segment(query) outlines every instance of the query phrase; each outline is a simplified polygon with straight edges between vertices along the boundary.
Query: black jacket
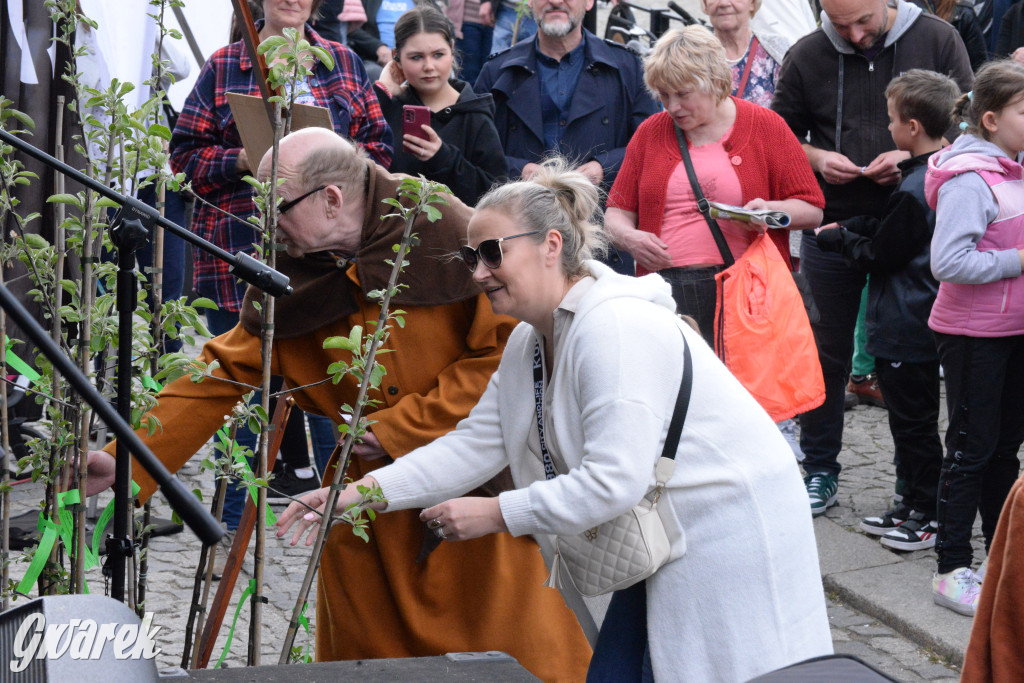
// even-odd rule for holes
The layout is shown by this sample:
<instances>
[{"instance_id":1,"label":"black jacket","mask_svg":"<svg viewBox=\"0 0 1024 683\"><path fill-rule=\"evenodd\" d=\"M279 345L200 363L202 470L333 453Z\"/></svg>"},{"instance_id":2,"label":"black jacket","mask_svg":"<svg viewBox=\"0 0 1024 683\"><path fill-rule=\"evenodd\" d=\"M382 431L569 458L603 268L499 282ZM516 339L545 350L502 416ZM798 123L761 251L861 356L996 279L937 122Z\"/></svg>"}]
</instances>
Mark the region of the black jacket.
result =
<instances>
[{"instance_id":1,"label":"black jacket","mask_svg":"<svg viewBox=\"0 0 1024 683\"><path fill-rule=\"evenodd\" d=\"M996 41L994 54L998 57L1010 56L1018 48L1024 46L1024 3L1016 2L1003 16L1000 25L998 37Z\"/></svg>"},{"instance_id":2,"label":"black jacket","mask_svg":"<svg viewBox=\"0 0 1024 683\"><path fill-rule=\"evenodd\" d=\"M771 108L781 115L799 139L821 149L840 152L859 166L866 166L880 154L895 149L889 132L884 90L893 77L913 68L927 69L951 76L965 93L972 88L973 74L963 41L949 24L912 4L899 0L897 20L884 39L884 46L871 62L836 33L826 15L822 14L822 27L799 40L788 52L783 62ZM824 224L867 213L879 217L892 188L861 178L842 185L830 185L818 176L826 201Z\"/></svg>"},{"instance_id":3,"label":"black jacket","mask_svg":"<svg viewBox=\"0 0 1024 683\"><path fill-rule=\"evenodd\" d=\"M866 314L867 352L885 359L910 362L933 361L939 359L928 320L939 286L930 269L930 244L935 224L935 213L926 203L924 189L929 153L906 160L899 165L902 173L901 183L890 197L881 220L868 216L860 216L842 221L842 228L821 231L817 236L817 245L824 251L841 253L849 265L870 273Z\"/></svg>"},{"instance_id":4,"label":"black jacket","mask_svg":"<svg viewBox=\"0 0 1024 683\"><path fill-rule=\"evenodd\" d=\"M376 23L376 15L380 8L382 0L361 0L368 20L358 29L348 33L347 40L348 47L363 59L373 62L377 61L377 49L384 44L380 39L379 30Z\"/></svg>"},{"instance_id":5,"label":"black jacket","mask_svg":"<svg viewBox=\"0 0 1024 683\"><path fill-rule=\"evenodd\" d=\"M957 31L961 37L968 53L972 69L976 72L988 58L988 51L985 37L973 5L967 0L958 0L953 9L949 22ZM917 5L931 14L935 14L935 0L911 0Z\"/></svg>"},{"instance_id":6,"label":"black jacket","mask_svg":"<svg viewBox=\"0 0 1024 683\"><path fill-rule=\"evenodd\" d=\"M395 138L395 151L389 170L394 173L403 173L414 176L421 174L431 180L446 184L459 199L471 207L496 182L504 179L508 173L507 163L494 123L494 102L491 94L476 94L467 82L452 79L451 84L460 94L457 103L431 115L431 126L442 140L442 146L434 157L423 162L405 151L402 141L402 110L404 105L424 105L417 93L409 87L393 99L378 85L374 86L382 110Z\"/></svg>"}]
</instances>

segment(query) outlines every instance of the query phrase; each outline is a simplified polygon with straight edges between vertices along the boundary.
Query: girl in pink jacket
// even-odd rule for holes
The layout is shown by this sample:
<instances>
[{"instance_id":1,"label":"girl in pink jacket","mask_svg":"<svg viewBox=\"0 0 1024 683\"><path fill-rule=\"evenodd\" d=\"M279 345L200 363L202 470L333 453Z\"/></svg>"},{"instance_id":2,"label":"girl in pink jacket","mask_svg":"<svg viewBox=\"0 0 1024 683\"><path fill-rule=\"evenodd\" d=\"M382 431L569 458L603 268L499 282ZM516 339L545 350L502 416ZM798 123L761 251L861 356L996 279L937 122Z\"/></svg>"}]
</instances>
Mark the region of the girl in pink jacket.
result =
<instances>
[{"instance_id":1,"label":"girl in pink jacket","mask_svg":"<svg viewBox=\"0 0 1024 683\"><path fill-rule=\"evenodd\" d=\"M946 450L938 490L937 572L933 579L934 602L964 615L974 615L985 565L972 572L971 532L976 512L980 510L986 551L990 545L1003 504L1019 472L1018 451L1024 438L1024 283L1022 276L1024 236L1024 168L1016 161L1024 149L1024 66L1007 60L988 64L979 71L973 92L960 98L955 112L965 132L953 145L931 156L925 187L927 200L936 210L936 225L931 248L931 269L941 285L928 322L935 333L945 377L949 426L945 438Z\"/></svg>"}]
</instances>

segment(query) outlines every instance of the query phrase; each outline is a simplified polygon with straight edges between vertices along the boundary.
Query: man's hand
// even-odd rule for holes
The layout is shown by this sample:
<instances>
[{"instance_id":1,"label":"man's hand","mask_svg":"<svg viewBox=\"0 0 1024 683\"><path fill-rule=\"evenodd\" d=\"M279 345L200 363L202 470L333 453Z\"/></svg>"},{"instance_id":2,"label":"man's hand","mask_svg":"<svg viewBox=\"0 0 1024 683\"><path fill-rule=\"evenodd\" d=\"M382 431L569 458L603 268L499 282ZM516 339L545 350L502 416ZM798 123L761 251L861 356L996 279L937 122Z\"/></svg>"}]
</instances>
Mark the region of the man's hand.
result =
<instances>
[{"instance_id":1,"label":"man's hand","mask_svg":"<svg viewBox=\"0 0 1024 683\"><path fill-rule=\"evenodd\" d=\"M861 175L861 169L848 158L840 153L821 151L815 168L829 184L839 185L848 183L857 178Z\"/></svg>"},{"instance_id":2,"label":"man's hand","mask_svg":"<svg viewBox=\"0 0 1024 683\"><path fill-rule=\"evenodd\" d=\"M530 162L525 165L524 166L521 173L521 180L529 180L542 168L538 164Z\"/></svg>"},{"instance_id":3,"label":"man's hand","mask_svg":"<svg viewBox=\"0 0 1024 683\"><path fill-rule=\"evenodd\" d=\"M863 175L881 185L893 185L899 182L900 176L900 171L897 164L909 158L909 153L901 150L892 150L881 154L872 161L869 165L864 168Z\"/></svg>"},{"instance_id":4,"label":"man's hand","mask_svg":"<svg viewBox=\"0 0 1024 683\"><path fill-rule=\"evenodd\" d=\"M508 530L500 509L498 498L474 497L464 497L450 500L422 511L420 517L432 530L442 529L444 540L467 540L493 533L503 532Z\"/></svg>"},{"instance_id":5,"label":"man's hand","mask_svg":"<svg viewBox=\"0 0 1024 683\"><path fill-rule=\"evenodd\" d=\"M820 226L814 230L815 235L821 234L821 231L835 229L842 227L839 223L834 222L829 224Z\"/></svg>"},{"instance_id":6,"label":"man's hand","mask_svg":"<svg viewBox=\"0 0 1024 683\"><path fill-rule=\"evenodd\" d=\"M479 16L478 16L482 24L493 27L495 22L495 14L492 8L492 4L490 1L480 2Z\"/></svg>"},{"instance_id":7,"label":"man's hand","mask_svg":"<svg viewBox=\"0 0 1024 683\"><path fill-rule=\"evenodd\" d=\"M594 159L579 166L578 171L584 175L594 186L600 186L604 176L603 166Z\"/></svg>"},{"instance_id":8,"label":"man's hand","mask_svg":"<svg viewBox=\"0 0 1024 683\"><path fill-rule=\"evenodd\" d=\"M388 453L384 449L377 438L368 430L362 438L362 442L356 442L353 446L353 454L365 461L370 462L381 458L388 457Z\"/></svg>"},{"instance_id":9,"label":"man's hand","mask_svg":"<svg viewBox=\"0 0 1024 683\"><path fill-rule=\"evenodd\" d=\"M104 451L89 451L87 455L87 482L86 497L91 496L106 490L113 485L115 478L115 458Z\"/></svg>"},{"instance_id":10,"label":"man's hand","mask_svg":"<svg viewBox=\"0 0 1024 683\"><path fill-rule=\"evenodd\" d=\"M392 50L386 45L381 44L376 51L377 62L382 66L386 66L392 59Z\"/></svg>"}]
</instances>

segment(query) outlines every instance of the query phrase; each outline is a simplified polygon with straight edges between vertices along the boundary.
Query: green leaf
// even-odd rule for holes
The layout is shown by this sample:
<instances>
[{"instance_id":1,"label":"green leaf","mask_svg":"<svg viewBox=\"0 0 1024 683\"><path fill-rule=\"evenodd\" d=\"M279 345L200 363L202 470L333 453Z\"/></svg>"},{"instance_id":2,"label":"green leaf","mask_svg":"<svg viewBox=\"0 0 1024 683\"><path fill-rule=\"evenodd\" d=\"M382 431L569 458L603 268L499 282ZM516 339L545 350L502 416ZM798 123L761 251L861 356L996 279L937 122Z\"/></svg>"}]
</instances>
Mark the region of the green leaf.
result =
<instances>
[{"instance_id":1,"label":"green leaf","mask_svg":"<svg viewBox=\"0 0 1024 683\"><path fill-rule=\"evenodd\" d=\"M120 204L113 200L109 198L105 197L101 197L96 200L95 206L99 208L119 208Z\"/></svg>"},{"instance_id":2,"label":"green leaf","mask_svg":"<svg viewBox=\"0 0 1024 683\"><path fill-rule=\"evenodd\" d=\"M435 222L441 218L442 214L440 210L433 206L425 206L425 211L429 221L431 222Z\"/></svg>"},{"instance_id":3,"label":"green leaf","mask_svg":"<svg viewBox=\"0 0 1024 683\"><path fill-rule=\"evenodd\" d=\"M201 308L217 310L218 306L214 301L208 298L204 297L199 297L192 301L190 305L195 308Z\"/></svg>"},{"instance_id":4,"label":"green leaf","mask_svg":"<svg viewBox=\"0 0 1024 683\"><path fill-rule=\"evenodd\" d=\"M81 211L83 207L80 201L76 196L69 194L54 194L47 198L47 203L60 203L69 204L76 207Z\"/></svg>"},{"instance_id":5,"label":"green leaf","mask_svg":"<svg viewBox=\"0 0 1024 683\"><path fill-rule=\"evenodd\" d=\"M147 133L149 135L158 137L168 141L170 141L172 136L171 131L168 127L161 124L156 124L156 123L149 126Z\"/></svg>"},{"instance_id":6,"label":"green leaf","mask_svg":"<svg viewBox=\"0 0 1024 683\"><path fill-rule=\"evenodd\" d=\"M15 109L8 109L6 113L18 120L20 122L28 128L34 130L35 128L35 123L31 117L23 112Z\"/></svg>"},{"instance_id":7,"label":"green leaf","mask_svg":"<svg viewBox=\"0 0 1024 683\"><path fill-rule=\"evenodd\" d=\"M287 45L287 40L281 36L272 36L261 42L256 51L260 54L264 54L274 48Z\"/></svg>"},{"instance_id":8,"label":"green leaf","mask_svg":"<svg viewBox=\"0 0 1024 683\"><path fill-rule=\"evenodd\" d=\"M263 308L262 310L262 305L257 301L253 300L252 305L256 311L262 314Z\"/></svg>"},{"instance_id":9,"label":"green leaf","mask_svg":"<svg viewBox=\"0 0 1024 683\"><path fill-rule=\"evenodd\" d=\"M317 46L309 46L309 52L313 53L321 63L323 63L328 71L332 71L334 67L334 60L328 52Z\"/></svg>"}]
</instances>

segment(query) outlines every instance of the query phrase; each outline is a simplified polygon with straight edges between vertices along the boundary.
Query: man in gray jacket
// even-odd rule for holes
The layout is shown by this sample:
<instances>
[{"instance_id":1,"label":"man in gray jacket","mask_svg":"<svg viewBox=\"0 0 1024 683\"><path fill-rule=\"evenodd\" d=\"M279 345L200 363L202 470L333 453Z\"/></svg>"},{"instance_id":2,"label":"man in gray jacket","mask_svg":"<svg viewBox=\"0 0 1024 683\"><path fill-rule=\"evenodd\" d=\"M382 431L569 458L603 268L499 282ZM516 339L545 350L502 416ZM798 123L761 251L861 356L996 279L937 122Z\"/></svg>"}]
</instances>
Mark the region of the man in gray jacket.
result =
<instances>
[{"instance_id":1,"label":"man in gray jacket","mask_svg":"<svg viewBox=\"0 0 1024 683\"><path fill-rule=\"evenodd\" d=\"M952 77L964 92L971 90L973 76L965 46L956 31L947 23L902 0L822 0L822 27L798 41L788 52L782 66L772 106L804 143L804 148L826 198L823 223L840 222L857 214L879 217L899 176L897 164L909 155L895 149L889 132L884 90L891 79L913 68L932 70ZM811 230L806 232L801 245L801 271L808 277L821 320L813 326L826 386L825 404L801 417L801 447L806 455L804 466L812 514L819 515L836 502L840 466L837 460L842 444L844 394L852 353L854 330L865 274L845 264L839 255L820 251Z\"/></svg>"}]
</instances>

